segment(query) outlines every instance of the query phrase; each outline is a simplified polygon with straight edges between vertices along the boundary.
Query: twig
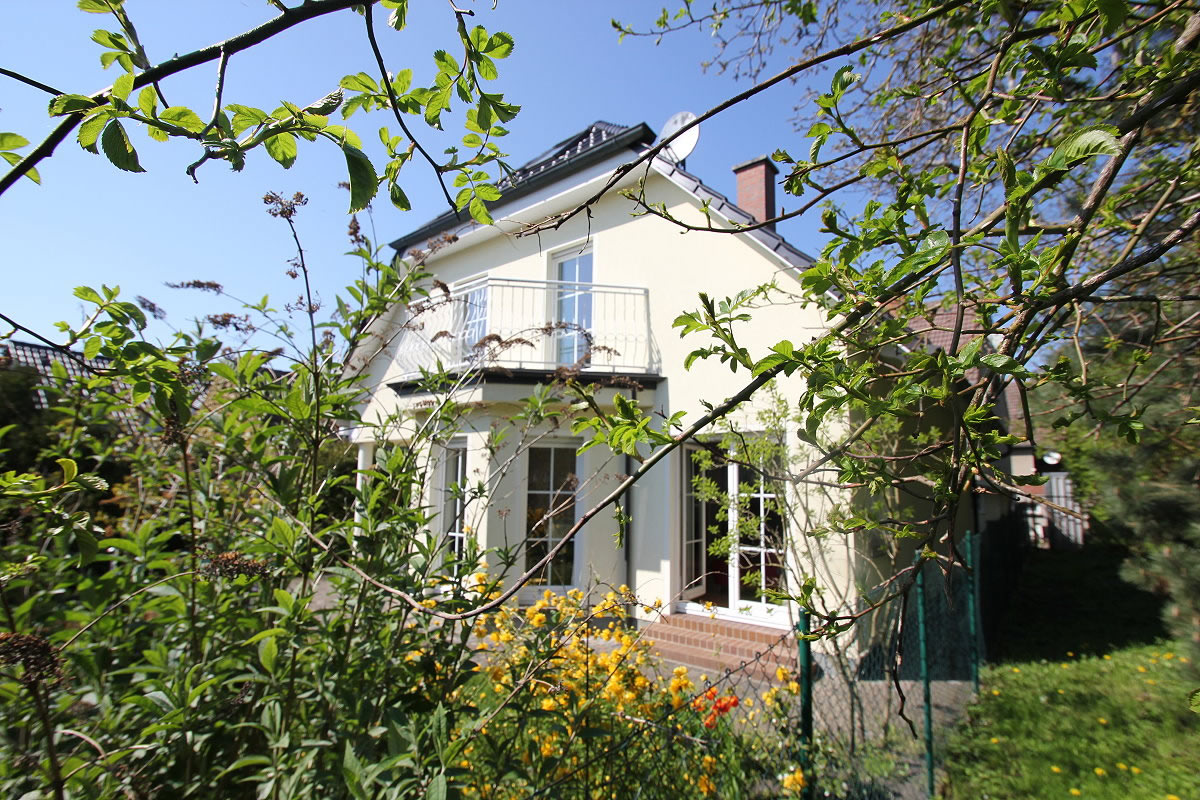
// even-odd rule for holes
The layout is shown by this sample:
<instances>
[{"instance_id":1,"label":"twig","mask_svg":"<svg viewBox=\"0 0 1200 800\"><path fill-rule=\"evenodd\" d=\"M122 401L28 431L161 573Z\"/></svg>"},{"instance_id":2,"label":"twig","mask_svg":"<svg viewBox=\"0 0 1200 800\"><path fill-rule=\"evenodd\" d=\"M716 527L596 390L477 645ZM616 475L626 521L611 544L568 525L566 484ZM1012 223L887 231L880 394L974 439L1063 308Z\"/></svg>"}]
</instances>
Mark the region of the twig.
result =
<instances>
[{"instance_id":1,"label":"twig","mask_svg":"<svg viewBox=\"0 0 1200 800\"><path fill-rule=\"evenodd\" d=\"M6 68L0 67L0 75L5 75L35 88L56 96L64 94L65 93L53 87Z\"/></svg>"},{"instance_id":2,"label":"twig","mask_svg":"<svg viewBox=\"0 0 1200 800\"><path fill-rule=\"evenodd\" d=\"M434 171L444 195L446 201L457 217L458 210L445 185L442 175L443 169L430 155L412 134L400 112L398 104L385 63L374 33L373 22L372 5L367 5L365 9L365 21L367 36L381 74L381 79L389 99L389 104L394 116L404 133L422 156L430 165Z\"/></svg>"},{"instance_id":3,"label":"twig","mask_svg":"<svg viewBox=\"0 0 1200 800\"><path fill-rule=\"evenodd\" d=\"M205 136L216 126L218 119L222 103L222 99L225 77L230 55L223 45L221 48L215 92L214 106L211 120L200 133L201 138Z\"/></svg>"}]
</instances>

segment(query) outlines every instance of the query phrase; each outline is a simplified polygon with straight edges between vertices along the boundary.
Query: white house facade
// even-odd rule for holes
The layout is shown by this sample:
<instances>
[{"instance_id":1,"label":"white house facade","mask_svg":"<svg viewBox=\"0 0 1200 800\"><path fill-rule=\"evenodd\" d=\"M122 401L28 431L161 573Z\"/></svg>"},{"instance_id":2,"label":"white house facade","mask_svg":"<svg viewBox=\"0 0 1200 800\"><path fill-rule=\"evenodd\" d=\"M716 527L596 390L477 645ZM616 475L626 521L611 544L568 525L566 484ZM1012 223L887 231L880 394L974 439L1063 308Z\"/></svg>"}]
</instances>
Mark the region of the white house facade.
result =
<instances>
[{"instance_id":1,"label":"white house facade","mask_svg":"<svg viewBox=\"0 0 1200 800\"><path fill-rule=\"evenodd\" d=\"M370 465L381 439L401 444L434 400L420 373L439 364L456 379L455 400L471 410L430 456L435 465L428 502L448 552L459 551L472 536L483 549L505 548L515 554L517 573L544 555L590 505L610 492L637 464L600 446L578 453L583 440L571 434L570 425L552 420L501 438L497 433L528 398L564 367L602 386L596 398L603 406L619 392L660 421L682 410L690 420L743 387L749 376L703 359L685 370L684 359L700 342L681 338L671 324L681 312L697 307L700 291L719 299L768 282L797 293L807 257L767 227L733 234L690 232L656 215L634 215L635 205L617 191L643 182L646 197L680 221L733 227L772 217L776 169L766 157L738 166L739 204L711 190L678 164L659 158L633 172L589 211L535 236L516 235L526 226L577 206L655 139L650 128L597 122L518 170L493 212L496 224L483 227L446 214L392 243L401 257L425 250L425 269L437 279L428 302L396 307L376 325L364 366L372 389L361 411L365 420L403 419L388 436L354 431L362 467ZM666 613L697 612L782 628L793 625L793 609L771 592L788 592L788 575L820 575L821 583L846 587L839 603L855 600L853 559L848 546L806 542L803 515L819 515L830 498L810 496L786 520L772 508L783 488L742 464L722 463L699 474L693 446L672 452L637 483L623 502L628 521L622 537L612 513L598 514L520 596L527 602L547 588L594 591L627 584L645 605L661 600ZM750 352L763 353L778 340L807 341L825 330L819 309L795 303L763 306L739 332ZM737 411L731 425L752 434L772 400L765 395ZM775 384L775 402L795 397L803 386L798 377ZM467 485L487 488L483 499L453 488ZM734 493L724 511L712 493ZM732 544L725 552L713 552L718 538ZM738 521L736 508L759 510Z\"/></svg>"}]
</instances>

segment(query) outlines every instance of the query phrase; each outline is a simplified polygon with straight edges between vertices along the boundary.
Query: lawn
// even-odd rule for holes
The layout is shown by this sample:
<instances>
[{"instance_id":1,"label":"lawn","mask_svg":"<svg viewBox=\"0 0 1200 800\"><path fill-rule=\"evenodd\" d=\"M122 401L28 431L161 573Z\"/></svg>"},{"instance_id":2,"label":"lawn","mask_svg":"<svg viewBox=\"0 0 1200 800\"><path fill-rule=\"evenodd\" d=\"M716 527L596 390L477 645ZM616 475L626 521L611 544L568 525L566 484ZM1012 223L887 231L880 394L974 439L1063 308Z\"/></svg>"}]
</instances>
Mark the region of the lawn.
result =
<instances>
[{"instance_id":1,"label":"lawn","mask_svg":"<svg viewBox=\"0 0 1200 800\"><path fill-rule=\"evenodd\" d=\"M1034 554L1022 580L1021 596L1010 611L1002 659L983 671L981 696L949 743L947 795L954 798L1105 798L1113 800L1200 799L1200 715L1189 712L1187 694L1200 684L1200 677L1183 643L1144 639L1160 634L1157 615L1141 619L1129 609L1156 610L1143 594L1112 579L1120 553L1099 551L1080 554Z\"/></svg>"}]
</instances>

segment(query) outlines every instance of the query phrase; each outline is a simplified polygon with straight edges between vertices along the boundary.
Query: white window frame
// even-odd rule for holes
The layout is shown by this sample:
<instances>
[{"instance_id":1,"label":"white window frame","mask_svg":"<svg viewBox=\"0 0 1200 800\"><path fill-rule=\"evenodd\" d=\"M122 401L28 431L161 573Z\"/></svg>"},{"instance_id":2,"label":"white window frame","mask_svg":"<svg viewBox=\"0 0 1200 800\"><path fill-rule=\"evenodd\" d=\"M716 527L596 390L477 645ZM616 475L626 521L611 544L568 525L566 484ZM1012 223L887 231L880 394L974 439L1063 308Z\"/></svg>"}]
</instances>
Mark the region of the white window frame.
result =
<instances>
[{"instance_id":1,"label":"white window frame","mask_svg":"<svg viewBox=\"0 0 1200 800\"><path fill-rule=\"evenodd\" d=\"M780 492L765 491L764 479L760 471L758 486L744 493L740 481L742 470L741 464L730 462L725 465L727 514L724 535L733 537L724 575L708 574L704 583L728 580L726 606L711 606L697 601L705 592L684 590L681 602L675 603L676 610L688 613L702 613L719 618L775 625L790 625L787 605L772 603L762 599L741 599L741 555L748 550L759 555L760 583L767 551L774 551L778 556L784 571L785 591L787 576L787 522L784 516L779 517L783 527L778 548L765 548L765 521L759 517L759 546L743 546L736 534L738 522L739 500L747 498L776 499ZM693 455L700 447L689 446L682 449L684 459L682 500L684 504L681 529L680 585L685 587L695 576L689 575L687 548L696 538L694 528L698 520L691 509L695 500ZM707 528L712 521L704 517L703 542L707 545ZM787 487L779 487L779 491L785 491Z\"/></svg>"},{"instance_id":2,"label":"white window frame","mask_svg":"<svg viewBox=\"0 0 1200 800\"><path fill-rule=\"evenodd\" d=\"M595 250L590 244L584 243L555 251L550 258L550 279L556 288L549 299L551 317L556 323L569 322L594 334L595 318L594 296L590 289L578 288L585 284L589 286L595 284ZM587 355L585 339L579 330L556 330L550 341L549 362L561 366L568 366L577 363ZM575 261L588 257L588 280L582 281L578 279L579 264L575 266L575 280L565 281L562 273L566 262ZM573 301L574 307L571 319L565 319L564 304L567 300ZM580 322L580 308L585 304L587 309L585 322ZM576 288L567 288L571 284Z\"/></svg>"},{"instance_id":3,"label":"white window frame","mask_svg":"<svg viewBox=\"0 0 1200 800\"><path fill-rule=\"evenodd\" d=\"M577 442L557 440L541 442L529 448L525 455L525 484L526 524L522 546L524 567L527 571L534 562L534 555L538 560L563 537L555 535L555 528L568 529L574 525L580 512L578 497L580 460ZM565 559L562 553L547 565L545 572L534 576L528 585L540 592L546 589L563 590L575 587L577 583L579 538L575 537L565 548L569 554ZM567 493L561 486L553 486L557 458L569 455L572 462L568 474L575 477L575 484L569 491L571 507L551 516L543 516L538 520L532 520L530 515L531 499L545 499L545 508L552 509L563 504ZM550 450L550 467L545 489L535 488L531 473L533 466L533 452ZM561 573L565 568L566 558L570 558L568 583L555 582L555 568ZM531 552L530 542L545 543L545 551L538 553ZM536 536L530 537L530 525L537 525Z\"/></svg>"},{"instance_id":4,"label":"white window frame","mask_svg":"<svg viewBox=\"0 0 1200 800\"><path fill-rule=\"evenodd\" d=\"M441 519L443 563L448 565L450 576L459 577L457 567L467 550L467 543L472 534L466 520L469 482L467 478L468 448L464 440L453 440L442 448L441 483Z\"/></svg>"}]
</instances>

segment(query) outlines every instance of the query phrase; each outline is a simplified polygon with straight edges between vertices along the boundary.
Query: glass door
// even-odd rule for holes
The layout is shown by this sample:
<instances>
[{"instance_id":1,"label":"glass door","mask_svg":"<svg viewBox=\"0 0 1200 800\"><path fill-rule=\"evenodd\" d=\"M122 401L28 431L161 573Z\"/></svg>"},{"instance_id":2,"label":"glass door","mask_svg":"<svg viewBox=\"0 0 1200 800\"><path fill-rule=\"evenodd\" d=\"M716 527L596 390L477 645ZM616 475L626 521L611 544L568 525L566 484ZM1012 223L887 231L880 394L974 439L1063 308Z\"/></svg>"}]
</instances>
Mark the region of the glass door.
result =
<instances>
[{"instance_id":1,"label":"glass door","mask_svg":"<svg viewBox=\"0 0 1200 800\"><path fill-rule=\"evenodd\" d=\"M561 365L586 365L589 351L587 332L591 330L593 322L593 308L591 286L593 280L592 253L589 251L557 261L557 278L558 282L556 308L556 364Z\"/></svg>"}]
</instances>

